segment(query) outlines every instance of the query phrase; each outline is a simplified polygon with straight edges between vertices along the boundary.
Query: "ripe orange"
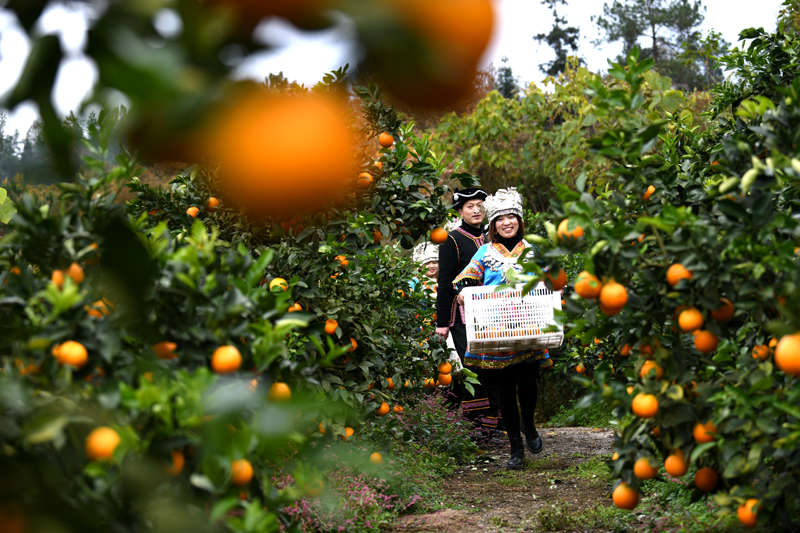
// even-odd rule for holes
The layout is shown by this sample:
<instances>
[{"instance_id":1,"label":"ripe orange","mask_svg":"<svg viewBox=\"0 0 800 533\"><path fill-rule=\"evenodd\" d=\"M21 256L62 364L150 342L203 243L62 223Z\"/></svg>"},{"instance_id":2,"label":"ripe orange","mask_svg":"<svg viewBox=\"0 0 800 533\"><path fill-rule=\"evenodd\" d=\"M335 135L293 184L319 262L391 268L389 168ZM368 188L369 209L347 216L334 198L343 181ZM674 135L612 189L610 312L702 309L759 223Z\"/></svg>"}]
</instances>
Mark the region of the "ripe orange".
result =
<instances>
[{"instance_id":1,"label":"ripe orange","mask_svg":"<svg viewBox=\"0 0 800 533\"><path fill-rule=\"evenodd\" d=\"M220 203L218 199L214 197L210 197L207 202L206 207L207 211L211 212L215 212L219 207Z\"/></svg>"},{"instance_id":2,"label":"ripe orange","mask_svg":"<svg viewBox=\"0 0 800 533\"><path fill-rule=\"evenodd\" d=\"M652 195L655 191L655 187L653 185L649 185L642 197L644 201L649 201Z\"/></svg>"},{"instance_id":3,"label":"ripe orange","mask_svg":"<svg viewBox=\"0 0 800 533\"><path fill-rule=\"evenodd\" d=\"M199 213L199 208L194 206L192 206L186 210L186 214L192 217L196 218Z\"/></svg>"},{"instance_id":4,"label":"ripe orange","mask_svg":"<svg viewBox=\"0 0 800 533\"><path fill-rule=\"evenodd\" d=\"M387 389L390 390L394 390L395 386L393 382L392 378L387 378Z\"/></svg>"},{"instance_id":5,"label":"ripe orange","mask_svg":"<svg viewBox=\"0 0 800 533\"><path fill-rule=\"evenodd\" d=\"M63 271L59 270L54 270L51 275L51 282L59 289L63 288L64 280L64 275Z\"/></svg>"},{"instance_id":6,"label":"ripe orange","mask_svg":"<svg viewBox=\"0 0 800 533\"><path fill-rule=\"evenodd\" d=\"M632 402L632 411L637 417L645 419L654 417L657 414L659 407L658 399L654 395L643 393L639 393L634 398Z\"/></svg>"},{"instance_id":7,"label":"ripe orange","mask_svg":"<svg viewBox=\"0 0 800 533\"><path fill-rule=\"evenodd\" d=\"M355 339L351 337L350 339L351 343L351 347L347 349L348 353L354 352L357 348L358 345L356 340Z\"/></svg>"},{"instance_id":8,"label":"ripe orange","mask_svg":"<svg viewBox=\"0 0 800 533\"><path fill-rule=\"evenodd\" d=\"M286 280L280 277L276 277L270 281L269 286L270 292L273 288L278 287L284 291L288 289L288 284Z\"/></svg>"},{"instance_id":9,"label":"ripe orange","mask_svg":"<svg viewBox=\"0 0 800 533\"><path fill-rule=\"evenodd\" d=\"M704 320L701 312L696 307L691 307L681 311L678 318L678 322L681 330L685 333L699 329L703 326Z\"/></svg>"},{"instance_id":10,"label":"ripe orange","mask_svg":"<svg viewBox=\"0 0 800 533\"><path fill-rule=\"evenodd\" d=\"M547 282L546 284L554 291L563 289L562 288L568 284L568 279L564 269L560 269L558 275L554 277L548 271L545 275Z\"/></svg>"},{"instance_id":11,"label":"ripe orange","mask_svg":"<svg viewBox=\"0 0 800 533\"><path fill-rule=\"evenodd\" d=\"M343 441L347 441L352 435L353 437L354 432L353 428L349 427L345 427L345 434L340 436Z\"/></svg>"},{"instance_id":12,"label":"ripe orange","mask_svg":"<svg viewBox=\"0 0 800 533\"><path fill-rule=\"evenodd\" d=\"M586 369L584 365L581 363L579 363L576 367L576 372L580 374L581 374L585 373Z\"/></svg>"},{"instance_id":13,"label":"ripe orange","mask_svg":"<svg viewBox=\"0 0 800 533\"><path fill-rule=\"evenodd\" d=\"M764 361L768 359L770 354L770 348L766 345L762 344L760 345L756 345L753 349L752 353L752 357L760 361Z\"/></svg>"},{"instance_id":14,"label":"ripe orange","mask_svg":"<svg viewBox=\"0 0 800 533\"><path fill-rule=\"evenodd\" d=\"M334 258L338 263L339 261L340 269L343 269L349 265L349 260L343 255L339 255Z\"/></svg>"},{"instance_id":15,"label":"ripe orange","mask_svg":"<svg viewBox=\"0 0 800 533\"><path fill-rule=\"evenodd\" d=\"M695 330L694 344L696 349L702 353L710 353L717 349L719 343L719 339L714 333L703 330Z\"/></svg>"},{"instance_id":16,"label":"ripe orange","mask_svg":"<svg viewBox=\"0 0 800 533\"><path fill-rule=\"evenodd\" d=\"M452 381L452 377L451 374L447 373L447 374L440 373L438 376L438 381L441 386L446 386L450 385Z\"/></svg>"},{"instance_id":17,"label":"ripe orange","mask_svg":"<svg viewBox=\"0 0 800 533\"><path fill-rule=\"evenodd\" d=\"M379 136L378 140L381 147L386 148L391 147L394 143L394 139L391 133L387 132L382 132Z\"/></svg>"},{"instance_id":18,"label":"ripe orange","mask_svg":"<svg viewBox=\"0 0 800 533\"><path fill-rule=\"evenodd\" d=\"M86 364L88 360L88 353L86 349L81 343L74 341L67 341L53 348L52 352L57 361L62 365L69 365L79 369Z\"/></svg>"},{"instance_id":19,"label":"ripe orange","mask_svg":"<svg viewBox=\"0 0 800 533\"><path fill-rule=\"evenodd\" d=\"M152 346L152 349L158 359L173 359L177 357L175 351L177 347L176 343L168 341L162 341Z\"/></svg>"},{"instance_id":20,"label":"ripe orange","mask_svg":"<svg viewBox=\"0 0 800 533\"><path fill-rule=\"evenodd\" d=\"M373 239L373 243L376 244L380 244L382 239L382 233L378 230L374 230L372 233Z\"/></svg>"},{"instance_id":21,"label":"ripe orange","mask_svg":"<svg viewBox=\"0 0 800 533\"><path fill-rule=\"evenodd\" d=\"M234 346L226 345L217 348L212 356L211 364L212 368L216 373L223 374L231 373L237 371L240 367L242 362L242 358L238 349Z\"/></svg>"},{"instance_id":22,"label":"ripe orange","mask_svg":"<svg viewBox=\"0 0 800 533\"><path fill-rule=\"evenodd\" d=\"M775 337L771 338L768 344L770 351L774 352L775 349L778 343L778 342L777 338L773 338Z\"/></svg>"},{"instance_id":23,"label":"ripe orange","mask_svg":"<svg viewBox=\"0 0 800 533\"><path fill-rule=\"evenodd\" d=\"M631 349L630 345L626 343L626 344L621 347L620 354L622 356L629 356L630 354Z\"/></svg>"},{"instance_id":24,"label":"ripe orange","mask_svg":"<svg viewBox=\"0 0 800 533\"><path fill-rule=\"evenodd\" d=\"M647 360L642 366L640 370L640 376L643 378L649 377L651 372L651 371L655 370L655 374L654 379L660 379L663 375L663 370L656 362L651 360Z\"/></svg>"},{"instance_id":25,"label":"ripe orange","mask_svg":"<svg viewBox=\"0 0 800 533\"><path fill-rule=\"evenodd\" d=\"M581 298L588 299L596 298L601 292L602 286L598 278L586 271L582 271L578 276L575 283L575 291Z\"/></svg>"},{"instance_id":26,"label":"ripe orange","mask_svg":"<svg viewBox=\"0 0 800 533\"><path fill-rule=\"evenodd\" d=\"M84 308L89 316L96 318L101 318L109 314L109 311L104 301L98 300L91 304L91 306L85 306Z\"/></svg>"},{"instance_id":27,"label":"ripe orange","mask_svg":"<svg viewBox=\"0 0 800 533\"><path fill-rule=\"evenodd\" d=\"M700 490L706 492L711 492L716 488L718 481L718 475L716 471L709 467L702 467L696 472L694 480L696 487Z\"/></svg>"},{"instance_id":28,"label":"ripe orange","mask_svg":"<svg viewBox=\"0 0 800 533\"><path fill-rule=\"evenodd\" d=\"M380 464L383 460L383 459L382 455L378 452L373 452L370 456L369 461L373 464Z\"/></svg>"},{"instance_id":29,"label":"ripe orange","mask_svg":"<svg viewBox=\"0 0 800 533\"><path fill-rule=\"evenodd\" d=\"M665 461L665 469L668 474L674 477L681 477L686 474L689 465L685 459L681 450L677 448L673 453L668 456Z\"/></svg>"},{"instance_id":30,"label":"ripe orange","mask_svg":"<svg viewBox=\"0 0 800 533\"><path fill-rule=\"evenodd\" d=\"M303 309L301 305L297 302L296 301L293 305L288 308L287 312L293 312L302 311Z\"/></svg>"},{"instance_id":31,"label":"ripe orange","mask_svg":"<svg viewBox=\"0 0 800 533\"><path fill-rule=\"evenodd\" d=\"M705 443L714 441L717 429L712 420L708 420L705 424L697 422L693 430L694 439L699 443Z\"/></svg>"},{"instance_id":32,"label":"ripe orange","mask_svg":"<svg viewBox=\"0 0 800 533\"><path fill-rule=\"evenodd\" d=\"M403 407L399 405L395 405L392 410L396 413L402 413L404 409L403 408Z\"/></svg>"},{"instance_id":33,"label":"ripe orange","mask_svg":"<svg viewBox=\"0 0 800 533\"><path fill-rule=\"evenodd\" d=\"M613 280L612 280L603 285L600 292L600 304L605 306L610 310L620 310L627 304L628 298L628 293L626 288L622 285Z\"/></svg>"},{"instance_id":34,"label":"ripe orange","mask_svg":"<svg viewBox=\"0 0 800 533\"><path fill-rule=\"evenodd\" d=\"M779 341L775 350L775 363L778 368L784 372L793 376L800 376L800 332L788 335L786 335Z\"/></svg>"},{"instance_id":35,"label":"ripe orange","mask_svg":"<svg viewBox=\"0 0 800 533\"><path fill-rule=\"evenodd\" d=\"M452 371L452 365L448 362L443 362L438 366L438 370L440 374L450 374Z\"/></svg>"},{"instance_id":36,"label":"ripe orange","mask_svg":"<svg viewBox=\"0 0 800 533\"><path fill-rule=\"evenodd\" d=\"M755 527L758 521L757 516L757 511L753 511L753 507L759 503L759 499L751 498L746 501L745 503L740 505L737 510L737 517L742 524L747 527Z\"/></svg>"},{"instance_id":37,"label":"ripe orange","mask_svg":"<svg viewBox=\"0 0 800 533\"><path fill-rule=\"evenodd\" d=\"M617 461L615 460L619 459L619 453L615 451L611 459L613 461Z\"/></svg>"},{"instance_id":38,"label":"ripe orange","mask_svg":"<svg viewBox=\"0 0 800 533\"><path fill-rule=\"evenodd\" d=\"M448 237L448 232L444 229L439 227L435 227L431 232L431 241L436 244L441 244L445 242Z\"/></svg>"},{"instance_id":39,"label":"ripe orange","mask_svg":"<svg viewBox=\"0 0 800 533\"><path fill-rule=\"evenodd\" d=\"M166 470L169 475L175 476L179 474L183 469L185 465L185 457L183 453L180 449L174 449L171 451L172 461L171 465L167 466Z\"/></svg>"},{"instance_id":40,"label":"ripe orange","mask_svg":"<svg viewBox=\"0 0 800 533\"><path fill-rule=\"evenodd\" d=\"M627 484L622 482L613 490L612 498L615 505L619 508L628 510L632 510L638 505L639 499L639 493Z\"/></svg>"},{"instance_id":41,"label":"ripe orange","mask_svg":"<svg viewBox=\"0 0 800 533\"><path fill-rule=\"evenodd\" d=\"M563 220L559 225L557 231L557 235L560 240L564 240L568 237L570 238L577 239L583 236L585 232L583 228L578 225L576 225L573 230L569 230L569 218Z\"/></svg>"},{"instance_id":42,"label":"ripe orange","mask_svg":"<svg viewBox=\"0 0 800 533\"><path fill-rule=\"evenodd\" d=\"M273 402L282 402L291 400L291 390L287 383L281 382L276 382L271 385L268 395L268 399Z\"/></svg>"},{"instance_id":43,"label":"ripe orange","mask_svg":"<svg viewBox=\"0 0 800 533\"><path fill-rule=\"evenodd\" d=\"M285 220L300 213L321 211L346 188L355 173L355 140L348 121L349 112L345 101L332 95L312 94L301 96L275 93L265 88L247 84L234 84L231 97L219 107L200 133L200 142L195 143L195 159L205 157L218 163L217 177L223 182L226 195L222 200L237 205L256 218L269 216L275 220ZM308 149L310 132L324 132L325 142L314 143L313 151Z\"/></svg>"},{"instance_id":44,"label":"ripe orange","mask_svg":"<svg viewBox=\"0 0 800 533\"><path fill-rule=\"evenodd\" d=\"M65 272L66 276L70 277L75 284L80 284L84 281L85 277L83 269L78 263L74 262L73 261Z\"/></svg>"},{"instance_id":45,"label":"ripe orange","mask_svg":"<svg viewBox=\"0 0 800 533\"><path fill-rule=\"evenodd\" d=\"M103 426L94 429L88 436L85 443L85 450L87 457L91 460L108 460L112 458L114 451L121 441L119 434L112 428Z\"/></svg>"},{"instance_id":46,"label":"ripe orange","mask_svg":"<svg viewBox=\"0 0 800 533\"><path fill-rule=\"evenodd\" d=\"M319 426L319 430L321 434L325 434L326 433L325 429L324 424L323 422L320 422Z\"/></svg>"},{"instance_id":47,"label":"ripe orange","mask_svg":"<svg viewBox=\"0 0 800 533\"><path fill-rule=\"evenodd\" d=\"M651 479L657 476L658 472L658 469L651 466L649 459L643 457L636 460L633 471L635 476L640 479L643 480Z\"/></svg>"},{"instance_id":48,"label":"ripe orange","mask_svg":"<svg viewBox=\"0 0 800 533\"><path fill-rule=\"evenodd\" d=\"M426 388L434 388L436 385L433 379L431 378L426 378L424 381L423 386Z\"/></svg>"},{"instance_id":49,"label":"ripe orange","mask_svg":"<svg viewBox=\"0 0 800 533\"><path fill-rule=\"evenodd\" d=\"M380 161L376 161L372 164L380 171L382 171L383 165L384 164Z\"/></svg>"},{"instance_id":50,"label":"ripe orange","mask_svg":"<svg viewBox=\"0 0 800 533\"><path fill-rule=\"evenodd\" d=\"M338 322L334 319L327 319L325 325L324 332L330 335L334 334L336 330L338 327Z\"/></svg>"},{"instance_id":51,"label":"ripe orange","mask_svg":"<svg viewBox=\"0 0 800 533\"><path fill-rule=\"evenodd\" d=\"M628 395L632 394L634 390L634 386L631 385L626 387L626 391Z\"/></svg>"},{"instance_id":52,"label":"ripe orange","mask_svg":"<svg viewBox=\"0 0 800 533\"><path fill-rule=\"evenodd\" d=\"M248 484L252 480L254 472L251 463L246 459L232 461L231 472L231 480L234 485L239 486L243 486Z\"/></svg>"},{"instance_id":53,"label":"ripe orange","mask_svg":"<svg viewBox=\"0 0 800 533\"><path fill-rule=\"evenodd\" d=\"M358 188L366 189L370 187L373 183L373 179L370 173L366 172L363 172L359 174L357 181Z\"/></svg>"},{"instance_id":54,"label":"ripe orange","mask_svg":"<svg viewBox=\"0 0 800 533\"><path fill-rule=\"evenodd\" d=\"M375 411L376 414L380 416L384 416L390 412L390 407L386 402L382 402L380 406Z\"/></svg>"},{"instance_id":55,"label":"ripe orange","mask_svg":"<svg viewBox=\"0 0 800 533\"><path fill-rule=\"evenodd\" d=\"M720 322L726 322L733 318L735 309L732 303L729 299L725 298L720 298L722 305L718 308L711 312L711 316L716 320Z\"/></svg>"},{"instance_id":56,"label":"ripe orange","mask_svg":"<svg viewBox=\"0 0 800 533\"><path fill-rule=\"evenodd\" d=\"M652 430L653 436L656 438L660 438L660 428L658 427L654 427Z\"/></svg>"},{"instance_id":57,"label":"ripe orange","mask_svg":"<svg viewBox=\"0 0 800 533\"><path fill-rule=\"evenodd\" d=\"M683 279L690 280L693 276L693 272L687 269L680 263L675 263L669 267L666 276L668 284L673 287L678 284L679 281Z\"/></svg>"}]
</instances>

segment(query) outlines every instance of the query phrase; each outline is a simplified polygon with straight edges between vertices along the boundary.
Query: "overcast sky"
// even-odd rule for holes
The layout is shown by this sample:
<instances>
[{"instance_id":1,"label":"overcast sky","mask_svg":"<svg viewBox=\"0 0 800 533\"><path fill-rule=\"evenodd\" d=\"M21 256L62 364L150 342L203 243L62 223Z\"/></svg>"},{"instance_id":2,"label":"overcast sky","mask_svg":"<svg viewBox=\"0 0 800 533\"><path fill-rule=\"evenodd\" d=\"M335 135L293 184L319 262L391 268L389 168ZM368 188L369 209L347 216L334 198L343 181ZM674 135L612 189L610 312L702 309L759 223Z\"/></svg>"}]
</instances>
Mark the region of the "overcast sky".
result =
<instances>
[{"instance_id":1,"label":"overcast sky","mask_svg":"<svg viewBox=\"0 0 800 533\"><path fill-rule=\"evenodd\" d=\"M324 73L347 63L354 65L357 60L350 26L344 20L330 31L311 33L299 32L288 24L275 20L261 26L262 38L277 47L273 50L250 59L239 67L235 76L262 80L270 73L282 71L287 78L310 85L319 80ZM552 13L537 0L495 0L496 22L494 37L483 58L483 64L500 66L502 57L508 57L508 63L522 83L539 82L544 78L537 66L553 58L552 50L531 38L538 33L547 33L552 26ZM63 114L78 108L97 78L93 65L82 57L81 50L85 43L86 16L79 6L68 9L63 7L47 10L41 21L42 32L59 32L69 55L61 67L54 96L56 109ZM713 29L721 33L726 40L736 45L739 31L748 27L760 27L773 32L782 0L705 0L705 20L701 27L704 34ZM590 42L599 36L590 16L602 13L603 0L570 0L567 7L559 7L559 15L566 17L569 25L579 27L581 32L579 53L592 71L607 70L607 58L616 57L622 49L621 43L596 47ZM10 12L0 9L0 95L15 85L31 46ZM36 107L31 104L22 104L12 111L4 110L9 116L6 133L19 129L23 135L37 115ZM157 21L164 31L170 31L172 20L166 13Z\"/></svg>"}]
</instances>

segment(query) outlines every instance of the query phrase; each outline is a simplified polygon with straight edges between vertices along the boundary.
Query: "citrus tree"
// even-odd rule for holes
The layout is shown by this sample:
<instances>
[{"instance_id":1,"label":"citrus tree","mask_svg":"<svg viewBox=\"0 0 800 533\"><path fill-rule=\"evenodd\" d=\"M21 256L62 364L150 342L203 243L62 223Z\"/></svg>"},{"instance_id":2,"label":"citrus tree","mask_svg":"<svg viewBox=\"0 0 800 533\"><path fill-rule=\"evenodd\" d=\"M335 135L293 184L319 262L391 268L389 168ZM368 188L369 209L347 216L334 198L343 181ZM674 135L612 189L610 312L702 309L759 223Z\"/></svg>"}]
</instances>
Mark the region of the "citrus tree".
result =
<instances>
[{"instance_id":1,"label":"citrus tree","mask_svg":"<svg viewBox=\"0 0 800 533\"><path fill-rule=\"evenodd\" d=\"M624 83L609 88L598 77L587 83L595 114L617 125L588 140L591 151L607 159L613 179L590 195L581 179L574 190L563 189L553 207L558 219L548 226L548 238L530 236L543 250L544 259L527 267L535 275L543 263L555 264L562 254L583 253L583 270L574 281L574 294L566 302L565 330L587 345L596 339L602 343L589 360L576 352L568 370L580 365L585 374L572 377L589 389L582 406L604 399L613 406L618 422L611 476L618 480L613 497L618 507L635 508L643 480L657 476L661 465L668 476L680 478L692 471L696 499L710 492L724 513L735 511L743 524L792 524L800 474L799 433L800 311L798 304L798 178L797 139L800 134L800 84L791 65L800 44L793 36L750 29L740 35L751 40L747 50L735 50L720 61L735 72L738 80L717 85L708 113L709 129L698 128L683 112L638 113L640 109L652 109L652 100L642 90L651 61L638 62L634 53L626 66L615 64L609 73Z\"/></svg>"}]
</instances>

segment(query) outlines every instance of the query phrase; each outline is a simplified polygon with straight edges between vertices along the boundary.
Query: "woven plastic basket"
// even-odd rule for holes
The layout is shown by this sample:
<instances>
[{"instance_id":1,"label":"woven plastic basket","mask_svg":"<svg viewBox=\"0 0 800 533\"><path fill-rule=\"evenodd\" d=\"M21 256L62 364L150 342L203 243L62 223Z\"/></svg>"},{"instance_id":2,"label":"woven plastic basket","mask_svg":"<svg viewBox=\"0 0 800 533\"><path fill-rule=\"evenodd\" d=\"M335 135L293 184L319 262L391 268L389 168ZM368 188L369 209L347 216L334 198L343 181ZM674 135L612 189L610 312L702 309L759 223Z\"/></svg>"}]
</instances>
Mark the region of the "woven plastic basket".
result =
<instances>
[{"instance_id":1,"label":"woven plastic basket","mask_svg":"<svg viewBox=\"0 0 800 533\"><path fill-rule=\"evenodd\" d=\"M543 283L539 283L532 291L523 297L522 292L523 285L519 285L515 288L496 292L494 286L464 288L461 292L464 296L465 316L468 352L473 353L494 353L559 347L563 340L563 326L558 325L554 318L554 309L561 309L560 293L549 290ZM542 331L549 326L555 326L558 331L548 332Z\"/></svg>"}]
</instances>

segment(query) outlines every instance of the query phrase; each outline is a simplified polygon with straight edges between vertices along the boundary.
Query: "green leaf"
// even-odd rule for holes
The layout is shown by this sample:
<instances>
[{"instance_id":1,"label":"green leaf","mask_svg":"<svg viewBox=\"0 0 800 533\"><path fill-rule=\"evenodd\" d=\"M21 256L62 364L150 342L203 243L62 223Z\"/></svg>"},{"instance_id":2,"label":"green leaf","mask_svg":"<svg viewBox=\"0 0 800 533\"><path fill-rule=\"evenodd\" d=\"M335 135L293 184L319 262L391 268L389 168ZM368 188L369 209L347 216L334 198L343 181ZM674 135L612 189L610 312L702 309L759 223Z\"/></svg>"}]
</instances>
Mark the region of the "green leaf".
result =
<instances>
[{"instance_id":1,"label":"green leaf","mask_svg":"<svg viewBox=\"0 0 800 533\"><path fill-rule=\"evenodd\" d=\"M690 462L694 462L704 453L708 450L712 448L716 447L717 443L712 441L712 442L703 443L695 447L692 451L690 458Z\"/></svg>"},{"instance_id":2,"label":"green leaf","mask_svg":"<svg viewBox=\"0 0 800 533\"><path fill-rule=\"evenodd\" d=\"M667 111L671 113L674 113L682 103L684 100L684 96L682 91L678 90L667 90L662 97L661 102L662 107Z\"/></svg>"}]
</instances>

